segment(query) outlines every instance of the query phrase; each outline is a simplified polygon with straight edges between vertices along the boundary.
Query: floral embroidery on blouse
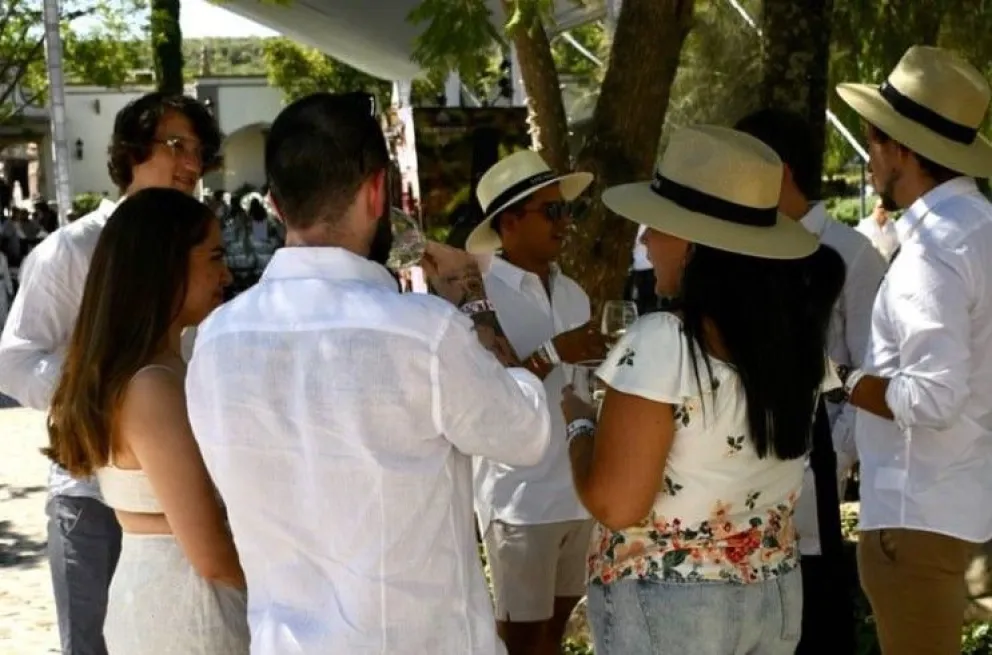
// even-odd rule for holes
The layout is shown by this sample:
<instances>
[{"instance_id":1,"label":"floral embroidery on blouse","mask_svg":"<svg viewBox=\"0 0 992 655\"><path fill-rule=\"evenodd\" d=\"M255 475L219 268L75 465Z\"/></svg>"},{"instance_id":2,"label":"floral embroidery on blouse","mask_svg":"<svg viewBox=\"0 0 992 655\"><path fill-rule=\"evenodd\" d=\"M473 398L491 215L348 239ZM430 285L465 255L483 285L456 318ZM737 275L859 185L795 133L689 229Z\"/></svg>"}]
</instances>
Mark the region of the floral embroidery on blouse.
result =
<instances>
[{"instance_id":1,"label":"floral embroidery on blouse","mask_svg":"<svg viewBox=\"0 0 992 655\"><path fill-rule=\"evenodd\" d=\"M678 518L670 519L652 512L644 521L629 529L615 532L600 524L596 524L588 566L590 583L607 584L625 578L647 578L667 582L686 583L713 581L743 584L770 579L793 570L798 565L798 553L792 521L796 495L792 494L787 501L753 514L744 522L730 520L734 505L717 501L709 519L695 525L685 526ZM752 492L743 503L751 510L761 493ZM670 478L666 477L666 490Z\"/></svg>"},{"instance_id":2,"label":"floral embroidery on blouse","mask_svg":"<svg viewBox=\"0 0 992 655\"><path fill-rule=\"evenodd\" d=\"M738 436L730 436L726 437L728 448L727 456L731 456L742 451L745 437L743 434Z\"/></svg>"},{"instance_id":3,"label":"floral embroidery on blouse","mask_svg":"<svg viewBox=\"0 0 992 655\"><path fill-rule=\"evenodd\" d=\"M702 352L689 346L678 316L659 312L643 317L628 330L600 368L600 377L613 388L672 405L675 437L664 467L661 487L644 521L618 532L596 524L588 559L588 582L606 584L623 579L642 579L681 583L709 581L742 584L770 579L797 568L799 556L792 518L803 475L803 461L759 457L748 437L746 394L732 366L714 358L693 366L693 355Z\"/></svg>"}]
</instances>

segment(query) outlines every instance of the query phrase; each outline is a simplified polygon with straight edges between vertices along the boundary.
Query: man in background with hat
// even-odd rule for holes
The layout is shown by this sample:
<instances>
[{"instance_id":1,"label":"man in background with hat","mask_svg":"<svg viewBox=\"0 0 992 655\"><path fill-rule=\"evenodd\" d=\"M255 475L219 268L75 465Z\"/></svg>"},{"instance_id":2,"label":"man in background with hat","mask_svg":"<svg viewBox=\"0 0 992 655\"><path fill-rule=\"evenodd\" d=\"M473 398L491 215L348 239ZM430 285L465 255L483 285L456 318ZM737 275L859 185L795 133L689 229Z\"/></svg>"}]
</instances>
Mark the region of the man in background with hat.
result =
<instances>
[{"instance_id":1,"label":"man in background with hat","mask_svg":"<svg viewBox=\"0 0 992 655\"><path fill-rule=\"evenodd\" d=\"M476 193L485 218L465 242L468 252L484 255L502 251L491 259L485 278L486 293L515 352L526 358L523 365L543 379L547 398L559 398L572 364L605 358L606 348L603 336L590 327L590 299L577 283L560 272L556 264L571 222L568 204L586 189L594 177L590 173L554 174L538 153L524 149L497 162L481 178ZM542 460L535 466L513 467L480 458L474 465L476 508L492 574L498 631L511 655L558 655L568 617L585 592L585 559L592 523L574 491L565 444L565 425L560 409L551 406L552 440Z\"/></svg>"},{"instance_id":2,"label":"man in background with hat","mask_svg":"<svg viewBox=\"0 0 992 655\"><path fill-rule=\"evenodd\" d=\"M852 404L860 409L855 432L861 463L861 533L857 550L861 582L873 608L883 654L959 654L961 626L967 603L963 576L980 545L992 538L992 352L992 206L979 191L973 178L992 176L992 145L978 133L992 93L979 71L953 53L933 47L911 47L883 85L841 84L837 92L865 121L871 168L885 210L906 209L897 226L901 240L873 308L871 333L863 368L839 372Z\"/></svg>"},{"instance_id":3,"label":"man in background with hat","mask_svg":"<svg viewBox=\"0 0 992 655\"><path fill-rule=\"evenodd\" d=\"M820 243L835 249L844 260L847 272L842 293L832 312L827 341L830 361L850 367L862 365L868 339L874 300L885 271L885 262L866 237L853 228L830 218L824 202L814 202L819 188L817 157L812 130L805 117L787 110L767 108L751 113L736 123L735 129L753 136L772 148L782 160L784 172L779 207L781 213L798 222L818 237ZM802 560L804 597L802 639L797 653L819 652L830 644L840 653L854 645L853 607L836 601L839 596L844 602L849 599L847 579L838 579L837 569L847 570L846 561L831 561L829 548L822 547L813 466L807 466L802 491L796 506L795 521ZM858 458L854 438L855 409L845 404L828 402L826 408L833 448L836 453L836 473L826 482L838 487L838 477L845 476ZM823 537L840 543L839 520L824 523L824 530L836 529Z\"/></svg>"}]
</instances>

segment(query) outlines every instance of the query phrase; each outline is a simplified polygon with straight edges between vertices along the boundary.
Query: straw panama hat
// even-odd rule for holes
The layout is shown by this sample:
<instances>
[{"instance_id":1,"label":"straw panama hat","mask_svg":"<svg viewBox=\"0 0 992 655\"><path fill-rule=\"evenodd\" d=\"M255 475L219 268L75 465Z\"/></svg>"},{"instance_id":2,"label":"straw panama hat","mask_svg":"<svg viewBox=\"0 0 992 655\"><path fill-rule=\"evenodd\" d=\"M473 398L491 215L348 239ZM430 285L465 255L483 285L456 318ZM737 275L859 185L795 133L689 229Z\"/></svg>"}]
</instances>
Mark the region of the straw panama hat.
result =
<instances>
[{"instance_id":1,"label":"straw panama hat","mask_svg":"<svg viewBox=\"0 0 992 655\"><path fill-rule=\"evenodd\" d=\"M501 246L501 239L492 227L492 219L506 208L543 188L558 183L564 200L571 201L580 195L593 181L593 175L585 172L578 172L556 176L539 154L531 150L520 150L495 163L480 179L477 189L477 197L485 218L471 233L466 242L466 250L477 255L497 251Z\"/></svg>"},{"instance_id":2,"label":"straw panama hat","mask_svg":"<svg viewBox=\"0 0 992 655\"><path fill-rule=\"evenodd\" d=\"M782 162L772 149L753 137L729 128L714 126L681 127L673 133L658 165L653 182L641 182L611 187L604 192L603 201L610 210L638 224L698 244L721 250L768 259L799 259L810 255L818 249L818 239L798 222L780 214L778 208L783 172Z\"/></svg>"},{"instance_id":3,"label":"straw panama hat","mask_svg":"<svg viewBox=\"0 0 992 655\"><path fill-rule=\"evenodd\" d=\"M976 68L952 52L931 46L913 46L907 51L884 83L877 85L845 83L838 85L837 92L841 99L865 120L911 150L955 172L974 177L992 177L992 146L978 131L992 98L988 82Z\"/></svg>"}]
</instances>

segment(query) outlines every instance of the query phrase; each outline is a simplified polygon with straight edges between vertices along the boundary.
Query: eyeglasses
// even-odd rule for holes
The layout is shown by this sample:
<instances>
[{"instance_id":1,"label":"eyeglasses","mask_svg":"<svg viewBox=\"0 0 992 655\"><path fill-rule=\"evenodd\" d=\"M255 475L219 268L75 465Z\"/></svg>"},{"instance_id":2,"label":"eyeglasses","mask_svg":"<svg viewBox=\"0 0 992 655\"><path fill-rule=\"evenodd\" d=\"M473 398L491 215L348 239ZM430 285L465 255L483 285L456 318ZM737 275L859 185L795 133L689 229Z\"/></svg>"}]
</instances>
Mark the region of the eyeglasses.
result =
<instances>
[{"instance_id":1,"label":"eyeglasses","mask_svg":"<svg viewBox=\"0 0 992 655\"><path fill-rule=\"evenodd\" d=\"M180 157L192 159L201 164L204 159L204 153L201 146L192 144L186 139L177 136L173 136L162 139L154 139L153 142L167 147L175 157Z\"/></svg>"},{"instance_id":2,"label":"eyeglasses","mask_svg":"<svg viewBox=\"0 0 992 655\"><path fill-rule=\"evenodd\" d=\"M556 222L571 217L571 203L564 201L551 201L532 207L522 207L522 213L537 213L542 215L552 222Z\"/></svg>"}]
</instances>

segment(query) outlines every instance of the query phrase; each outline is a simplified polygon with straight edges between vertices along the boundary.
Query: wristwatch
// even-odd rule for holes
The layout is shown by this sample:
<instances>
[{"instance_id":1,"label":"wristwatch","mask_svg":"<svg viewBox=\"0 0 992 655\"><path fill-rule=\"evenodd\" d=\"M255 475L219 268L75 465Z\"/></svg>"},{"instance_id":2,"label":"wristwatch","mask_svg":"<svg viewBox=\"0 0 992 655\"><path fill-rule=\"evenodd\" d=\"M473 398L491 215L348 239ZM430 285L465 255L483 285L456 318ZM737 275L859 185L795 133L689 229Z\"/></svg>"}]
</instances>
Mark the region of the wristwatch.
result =
<instances>
[{"instance_id":1,"label":"wristwatch","mask_svg":"<svg viewBox=\"0 0 992 655\"><path fill-rule=\"evenodd\" d=\"M837 365L835 370L838 378L841 382L842 386L841 388L834 389L825 394L826 399L837 404L849 401L852 392L865 374L861 369L845 365Z\"/></svg>"}]
</instances>

